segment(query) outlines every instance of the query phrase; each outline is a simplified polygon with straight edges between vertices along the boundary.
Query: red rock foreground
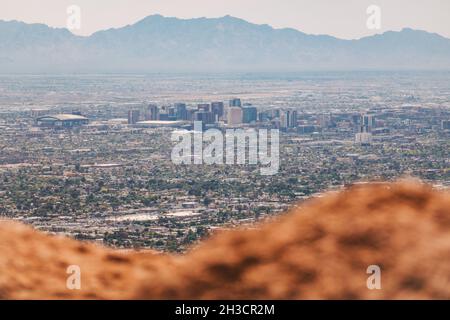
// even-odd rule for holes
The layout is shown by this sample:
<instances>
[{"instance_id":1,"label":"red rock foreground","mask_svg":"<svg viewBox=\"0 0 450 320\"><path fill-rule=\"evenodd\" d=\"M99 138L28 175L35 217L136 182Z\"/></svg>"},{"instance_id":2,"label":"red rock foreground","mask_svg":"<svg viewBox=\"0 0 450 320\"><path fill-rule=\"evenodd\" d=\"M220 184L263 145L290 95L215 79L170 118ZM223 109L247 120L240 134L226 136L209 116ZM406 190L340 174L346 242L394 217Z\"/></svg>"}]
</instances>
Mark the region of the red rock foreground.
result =
<instances>
[{"instance_id":1,"label":"red rock foreground","mask_svg":"<svg viewBox=\"0 0 450 320\"><path fill-rule=\"evenodd\" d=\"M340 298L361 299L430 299L450 299L450 194L432 191L429 187L412 183L362 185L310 202L300 209L294 209L276 222L267 223L254 230L239 230L220 233L183 256L171 256L149 253L123 253L64 238L45 235L20 224L0 222L0 298L7 299L93 299L185 299L243 298L258 299L334 299ZM81 272L81 290L71 290L66 287L68 265L79 265ZM381 269L381 290L368 290L366 283L369 276L366 272L368 265L378 265Z\"/></svg>"}]
</instances>

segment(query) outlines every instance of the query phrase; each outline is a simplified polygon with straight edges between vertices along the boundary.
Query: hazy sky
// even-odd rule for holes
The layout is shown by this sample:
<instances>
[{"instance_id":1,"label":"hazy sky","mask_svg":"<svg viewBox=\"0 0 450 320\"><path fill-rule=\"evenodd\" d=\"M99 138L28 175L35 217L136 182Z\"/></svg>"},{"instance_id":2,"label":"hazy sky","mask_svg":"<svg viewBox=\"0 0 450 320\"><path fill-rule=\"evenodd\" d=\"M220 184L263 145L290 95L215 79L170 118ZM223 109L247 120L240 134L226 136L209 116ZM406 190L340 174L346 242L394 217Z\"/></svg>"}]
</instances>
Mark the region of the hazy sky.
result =
<instances>
[{"instance_id":1,"label":"hazy sky","mask_svg":"<svg viewBox=\"0 0 450 320\"><path fill-rule=\"evenodd\" d=\"M407 27L435 32L450 38L450 0L0 0L0 20L18 20L30 23L35 22L43 23L56 27L65 27L67 19L66 9L70 5L77 5L82 9L81 29L73 33L87 35L99 30L131 24L149 15L158 13L167 16L173 16L181 18L210 17L220 17L228 14L259 24L269 24L276 28L289 27L313 34L328 34L341 38L352 39L389 30L398 30ZM381 30L369 30L366 26L367 15L366 10L368 6L373 4L381 7Z\"/></svg>"}]
</instances>

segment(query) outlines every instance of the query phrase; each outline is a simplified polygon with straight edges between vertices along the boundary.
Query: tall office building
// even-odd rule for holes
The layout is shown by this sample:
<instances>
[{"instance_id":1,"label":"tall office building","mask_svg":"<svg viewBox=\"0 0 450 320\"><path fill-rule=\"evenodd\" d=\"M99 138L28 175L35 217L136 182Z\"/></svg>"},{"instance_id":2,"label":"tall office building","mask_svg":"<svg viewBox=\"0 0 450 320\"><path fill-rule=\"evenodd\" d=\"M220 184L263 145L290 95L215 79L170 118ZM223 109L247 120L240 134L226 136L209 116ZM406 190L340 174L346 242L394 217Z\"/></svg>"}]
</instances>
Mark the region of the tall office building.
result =
<instances>
[{"instance_id":1,"label":"tall office building","mask_svg":"<svg viewBox=\"0 0 450 320\"><path fill-rule=\"evenodd\" d=\"M242 123L243 112L241 107L231 107L228 109L227 118L228 122L227 120L228 125L238 125Z\"/></svg>"},{"instance_id":2,"label":"tall office building","mask_svg":"<svg viewBox=\"0 0 450 320\"><path fill-rule=\"evenodd\" d=\"M268 120L272 118L271 115L266 111L262 111L264 112L259 112L258 115L258 121L261 122L265 122L270 121Z\"/></svg>"},{"instance_id":3,"label":"tall office building","mask_svg":"<svg viewBox=\"0 0 450 320\"><path fill-rule=\"evenodd\" d=\"M243 120L242 118L243 123L249 123L256 122L257 120L257 108L252 106L245 106L242 108Z\"/></svg>"},{"instance_id":4,"label":"tall office building","mask_svg":"<svg viewBox=\"0 0 450 320\"><path fill-rule=\"evenodd\" d=\"M372 128L375 127L375 120L373 116L371 115L361 115L361 117L359 129L355 136L355 143L362 145L370 145L372 142Z\"/></svg>"},{"instance_id":5,"label":"tall office building","mask_svg":"<svg viewBox=\"0 0 450 320\"><path fill-rule=\"evenodd\" d=\"M293 128L297 127L298 120L298 116L297 111L291 111L289 119L289 127Z\"/></svg>"},{"instance_id":6,"label":"tall office building","mask_svg":"<svg viewBox=\"0 0 450 320\"><path fill-rule=\"evenodd\" d=\"M146 120L158 120L159 118L159 112L158 107L154 104L150 104L147 106L147 110L146 108L144 118Z\"/></svg>"},{"instance_id":7,"label":"tall office building","mask_svg":"<svg viewBox=\"0 0 450 320\"><path fill-rule=\"evenodd\" d=\"M229 103L229 107L241 107L241 100L238 98L234 98L230 100Z\"/></svg>"},{"instance_id":8,"label":"tall office building","mask_svg":"<svg viewBox=\"0 0 450 320\"><path fill-rule=\"evenodd\" d=\"M279 118L280 120L280 129L286 129L288 128L289 118L289 113L281 110Z\"/></svg>"},{"instance_id":9,"label":"tall office building","mask_svg":"<svg viewBox=\"0 0 450 320\"><path fill-rule=\"evenodd\" d=\"M192 109L187 109L186 111L187 117L186 115L186 120L190 121L194 121L195 120L194 117L195 112L197 112L196 110Z\"/></svg>"},{"instance_id":10,"label":"tall office building","mask_svg":"<svg viewBox=\"0 0 450 320\"><path fill-rule=\"evenodd\" d=\"M196 111L194 114L194 121L202 121L203 124L211 124L215 122L214 114L212 112L206 111Z\"/></svg>"},{"instance_id":11,"label":"tall office building","mask_svg":"<svg viewBox=\"0 0 450 320\"><path fill-rule=\"evenodd\" d=\"M361 118L361 127L360 132L370 132L373 130L371 129L375 127L375 118L371 115L362 115Z\"/></svg>"},{"instance_id":12,"label":"tall office building","mask_svg":"<svg viewBox=\"0 0 450 320\"><path fill-rule=\"evenodd\" d=\"M211 110L214 114L216 116L217 120L221 119L224 115L224 103L222 102L212 102L211 105Z\"/></svg>"},{"instance_id":13,"label":"tall office building","mask_svg":"<svg viewBox=\"0 0 450 320\"><path fill-rule=\"evenodd\" d=\"M171 106L169 106L168 111L168 117L169 121L173 121L177 120L176 109L175 107Z\"/></svg>"},{"instance_id":14,"label":"tall office building","mask_svg":"<svg viewBox=\"0 0 450 320\"><path fill-rule=\"evenodd\" d=\"M179 120L187 120L188 116L186 105L185 103L175 103L174 106L176 119Z\"/></svg>"},{"instance_id":15,"label":"tall office building","mask_svg":"<svg viewBox=\"0 0 450 320\"><path fill-rule=\"evenodd\" d=\"M129 110L128 113L128 124L135 124L139 121L140 111L138 110Z\"/></svg>"}]
</instances>

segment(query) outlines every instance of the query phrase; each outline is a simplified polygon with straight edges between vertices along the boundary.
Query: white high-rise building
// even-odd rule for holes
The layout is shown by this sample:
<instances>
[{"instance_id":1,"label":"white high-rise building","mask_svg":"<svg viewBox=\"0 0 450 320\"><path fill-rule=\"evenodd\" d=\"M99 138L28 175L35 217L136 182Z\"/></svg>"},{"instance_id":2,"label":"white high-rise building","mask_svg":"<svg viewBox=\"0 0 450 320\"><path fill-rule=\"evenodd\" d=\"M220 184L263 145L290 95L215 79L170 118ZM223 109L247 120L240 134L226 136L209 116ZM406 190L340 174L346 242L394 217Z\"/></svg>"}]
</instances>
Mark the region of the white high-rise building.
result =
<instances>
[{"instance_id":1,"label":"white high-rise building","mask_svg":"<svg viewBox=\"0 0 450 320\"><path fill-rule=\"evenodd\" d=\"M372 141L372 134L368 132L360 132L355 134L355 143L357 144L366 145L370 145Z\"/></svg>"},{"instance_id":2,"label":"white high-rise building","mask_svg":"<svg viewBox=\"0 0 450 320\"><path fill-rule=\"evenodd\" d=\"M238 125L242 123L243 115L243 113L242 108L238 107L230 107L229 109L228 107L227 119L228 125Z\"/></svg>"},{"instance_id":3,"label":"white high-rise building","mask_svg":"<svg viewBox=\"0 0 450 320\"><path fill-rule=\"evenodd\" d=\"M289 121L289 116L288 112L282 111L280 114L280 127L284 129L286 129L288 127Z\"/></svg>"}]
</instances>

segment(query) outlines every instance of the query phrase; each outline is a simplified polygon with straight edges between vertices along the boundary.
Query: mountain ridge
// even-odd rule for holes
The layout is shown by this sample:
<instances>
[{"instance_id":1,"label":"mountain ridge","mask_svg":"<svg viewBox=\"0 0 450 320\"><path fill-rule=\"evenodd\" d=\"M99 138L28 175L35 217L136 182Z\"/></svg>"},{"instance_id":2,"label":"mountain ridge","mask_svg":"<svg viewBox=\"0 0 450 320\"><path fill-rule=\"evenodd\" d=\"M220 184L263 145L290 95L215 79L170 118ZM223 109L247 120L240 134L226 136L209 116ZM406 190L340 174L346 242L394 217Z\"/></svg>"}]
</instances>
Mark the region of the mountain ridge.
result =
<instances>
[{"instance_id":1,"label":"mountain ridge","mask_svg":"<svg viewBox=\"0 0 450 320\"><path fill-rule=\"evenodd\" d=\"M120 72L209 71L275 71L332 70L395 70L402 69L435 70L450 69L450 40L438 34L404 27L401 31L390 31L354 40L346 40L327 35L311 35L292 28L274 28L266 24L254 24L242 19L234 17L181 19L159 15L151 15L127 26L98 31L89 36L78 36L63 28L53 28L43 24L28 24L16 21L0 21L0 73L41 72Z\"/></svg>"}]
</instances>

